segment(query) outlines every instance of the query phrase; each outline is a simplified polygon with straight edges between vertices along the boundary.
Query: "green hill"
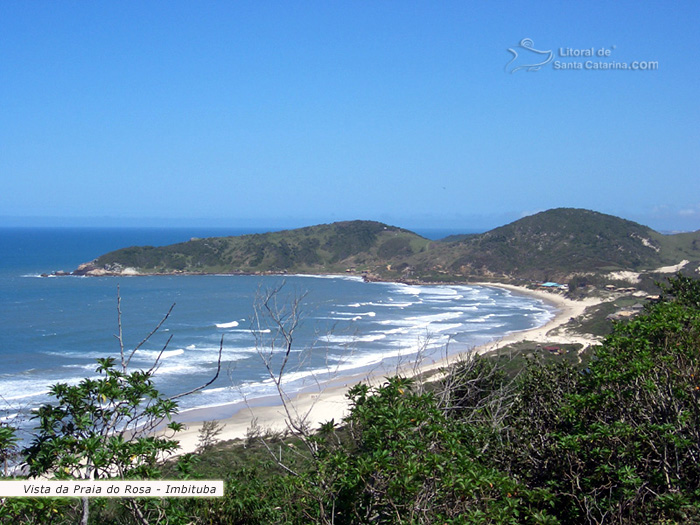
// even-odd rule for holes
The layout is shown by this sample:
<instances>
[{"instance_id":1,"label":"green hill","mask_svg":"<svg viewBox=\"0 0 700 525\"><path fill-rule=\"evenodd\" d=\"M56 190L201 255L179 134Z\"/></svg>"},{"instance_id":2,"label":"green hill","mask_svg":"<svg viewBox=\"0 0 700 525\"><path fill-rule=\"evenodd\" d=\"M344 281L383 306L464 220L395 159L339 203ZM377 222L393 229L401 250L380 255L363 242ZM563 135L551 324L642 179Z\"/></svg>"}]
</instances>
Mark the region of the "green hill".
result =
<instances>
[{"instance_id":1,"label":"green hill","mask_svg":"<svg viewBox=\"0 0 700 525\"><path fill-rule=\"evenodd\" d=\"M664 236L643 225L613 216L581 209L561 208L538 213L482 234L447 243L430 252L429 256L417 256L414 261L418 273L442 270L454 275L545 280L564 280L574 272L607 272L619 270L641 271L654 269L665 264L675 264L684 258L698 261L700 257L698 233Z\"/></svg>"},{"instance_id":2,"label":"green hill","mask_svg":"<svg viewBox=\"0 0 700 525\"><path fill-rule=\"evenodd\" d=\"M312 273L327 272L342 272L355 267L371 268L407 258L424 249L429 241L407 230L372 221L349 221L276 232L230 237L195 239L182 243L161 247L144 246L124 248L101 256L92 262L82 266L80 271L94 273L95 269L119 274L125 268L133 268L142 273L171 273L176 272L199 273L302 272Z\"/></svg>"},{"instance_id":3,"label":"green hill","mask_svg":"<svg viewBox=\"0 0 700 525\"><path fill-rule=\"evenodd\" d=\"M560 208L538 213L484 233L450 237L441 241L430 241L410 231L373 221L348 221L263 234L200 239L162 247L131 247L108 253L79 268L75 273L93 275L125 273L125 269L139 273L263 273L267 272L334 273L349 271L365 272L377 278L437 281L466 281L472 279L518 281L523 280L555 280L566 282L577 274L602 275L617 271L649 272L662 266L674 265L686 260L692 272L700 261L700 232L671 235L663 235L643 225L613 216L582 209Z\"/></svg>"}]
</instances>

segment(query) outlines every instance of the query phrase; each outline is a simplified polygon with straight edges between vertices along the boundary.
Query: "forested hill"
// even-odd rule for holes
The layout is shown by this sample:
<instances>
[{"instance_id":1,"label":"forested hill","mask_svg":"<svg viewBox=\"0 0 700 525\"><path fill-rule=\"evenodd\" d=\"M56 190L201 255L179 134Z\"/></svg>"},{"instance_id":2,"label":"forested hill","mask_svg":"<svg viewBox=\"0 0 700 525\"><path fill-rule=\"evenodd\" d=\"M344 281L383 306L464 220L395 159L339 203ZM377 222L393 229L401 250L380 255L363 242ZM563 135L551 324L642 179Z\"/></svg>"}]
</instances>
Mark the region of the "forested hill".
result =
<instances>
[{"instance_id":1,"label":"forested hill","mask_svg":"<svg viewBox=\"0 0 700 525\"><path fill-rule=\"evenodd\" d=\"M592 272L597 273L623 270L648 271L666 265L674 265L684 260L700 262L700 231L692 234L663 235L643 225L613 216L582 209L560 208L535 214L479 235L470 235L438 246L429 257L417 256L413 262L417 271L425 273L437 265L450 274L503 278L521 278L537 280L567 280L572 274Z\"/></svg>"},{"instance_id":2,"label":"forested hill","mask_svg":"<svg viewBox=\"0 0 700 525\"><path fill-rule=\"evenodd\" d=\"M588 210L561 208L538 213L482 234L451 237L442 241L431 241L407 230L372 221L349 221L263 234L199 239L163 247L129 247L106 254L78 268L75 273L93 275L136 273L263 273L268 272L331 273L351 272L384 279L412 279L432 281L465 281L471 279L500 280L558 280L564 282L576 275L603 274L622 270L644 272L686 261L684 269L693 272L700 262L700 232L671 235L663 235L635 222Z\"/></svg>"},{"instance_id":3,"label":"forested hill","mask_svg":"<svg viewBox=\"0 0 700 525\"><path fill-rule=\"evenodd\" d=\"M96 260L81 267L78 271L96 273L123 273L124 269L131 268L141 273L172 273L176 272L201 273L305 272L309 273L340 272L357 267L370 268L388 264L395 259L403 260L425 249L430 241L410 231L373 221L348 221L269 233L217 238L193 239L187 242L161 247L146 246L125 248L100 256Z\"/></svg>"}]
</instances>

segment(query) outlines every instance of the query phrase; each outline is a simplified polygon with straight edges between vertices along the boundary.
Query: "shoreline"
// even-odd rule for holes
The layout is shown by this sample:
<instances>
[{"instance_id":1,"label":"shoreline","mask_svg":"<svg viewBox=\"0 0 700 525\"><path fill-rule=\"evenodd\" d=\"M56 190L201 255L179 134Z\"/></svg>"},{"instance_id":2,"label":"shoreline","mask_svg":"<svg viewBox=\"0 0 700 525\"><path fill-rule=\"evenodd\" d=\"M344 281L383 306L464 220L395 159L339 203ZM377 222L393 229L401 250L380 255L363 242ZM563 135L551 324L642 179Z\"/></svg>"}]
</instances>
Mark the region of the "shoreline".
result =
<instances>
[{"instance_id":1,"label":"shoreline","mask_svg":"<svg viewBox=\"0 0 700 525\"><path fill-rule=\"evenodd\" d=\"M275 432L288 430L288 415L278 396L267 397L217 406L190 409L179 414L173 419L185 424L186 429L173 436L181 444L174 456L195 451L204 422L216 421L222 430L217 436L216 441L245 439L254 425L262 432L268 431ZM582 343L584 347L600 342L595 338L567 333L563 326L572 318L580 316L588 307L601 303L602 299L594 298L574 300L550 293L513 285L483 282L470 285L502 288L521 295L527 295L538 299L555 308L554 316L545 324L535 328L509 333L499 339L453 355L444 355L436 361L428 363L419 362L407 363L400 367L396 367L395 374L416 375L437 370L446 366L466 354L482 354L519 341ZM290 397L286 407L294 418L303 418L314 430L322 423L332 419L338 422L349 412L349 403L346 394L351 387L362 382L377 384L390 374L379 367L368 372L339 376L329 381L316 392L303 392Z\"/></svg>"}]
</instances>

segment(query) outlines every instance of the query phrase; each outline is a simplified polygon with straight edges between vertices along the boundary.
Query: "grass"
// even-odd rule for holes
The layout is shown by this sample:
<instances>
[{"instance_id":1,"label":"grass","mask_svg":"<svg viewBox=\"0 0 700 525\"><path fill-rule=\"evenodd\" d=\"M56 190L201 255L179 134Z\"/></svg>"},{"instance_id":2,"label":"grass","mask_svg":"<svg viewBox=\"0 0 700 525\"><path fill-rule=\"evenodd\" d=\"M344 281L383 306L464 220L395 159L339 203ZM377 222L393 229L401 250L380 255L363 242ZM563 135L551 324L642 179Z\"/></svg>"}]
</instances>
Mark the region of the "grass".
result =
<instances>
[{"instance_id":1,"label":"grass","mask_svg":"<svg viewBox=\"0 0 700 525\"><path fill-rule=\"evenodd\" d=\"M555 342L541 343L526 340L504 346L496 350L485 353L484 357L497 360L500 366L510 378L515 377L524 367L527 360L536 360L542 363L552 363L564 361L574 364L579 364L589 355L589 351L583 351L583 345L579 343L563 344ZM556 351L548 350L555 347Z\"/></svg>"}]
</instances>

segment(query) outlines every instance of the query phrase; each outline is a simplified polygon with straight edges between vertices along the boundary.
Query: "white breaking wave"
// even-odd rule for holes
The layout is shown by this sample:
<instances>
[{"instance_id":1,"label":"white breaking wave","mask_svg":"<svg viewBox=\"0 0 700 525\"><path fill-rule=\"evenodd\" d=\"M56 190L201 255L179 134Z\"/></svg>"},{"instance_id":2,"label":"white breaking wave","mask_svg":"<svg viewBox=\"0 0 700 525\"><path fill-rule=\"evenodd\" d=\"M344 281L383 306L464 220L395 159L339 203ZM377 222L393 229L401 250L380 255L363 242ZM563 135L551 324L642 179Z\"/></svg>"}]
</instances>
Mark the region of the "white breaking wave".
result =
<instances>
[{"instance_id":1,"label":"white breaking wave","mask_svg":"<svg viewBox=\"0 0 700 525\"><path fill-rule=\"evenodd\" d=\"M217 323L214 325L218 328L233 328L239 326L239 322L237 321L230 321L232 322L222 323Z\"/></svg>"},{"instance_id":2,"label":"white breaking wave","mask_svg":"<svg viewBox=\"0 0 700 525\"><path fill-rule=\"evenodd\" d=\"M177 349L173 350L160 351L154 350L138 350L133 356L146 359L152 359L154 360L160 357L160 359L167 359L176 356L181 355L185 353L184 349Z\"/></svg>"},{"instance_id":3,"label":"white breaking wave","mask_svg":"<svg viewBox=\"0 0 700 525\"><path fill-rule=\"evenodd\" d=\"M54 384L61 383L65 383L71 386L78 384L85 379L82 377L69 377L65 378L59 377L50 377L52 378L30 379L4 379L0 380L0 389L3 401L19 401L48 395L50 389ZM89 378L92 379L97 379L97 375Z\"/></svg>"},{"instance_id":4,"label":"white breaking wave","mask_svg":"<svg viewBox=\"0 0 700 525\"><path fill-rule=\"evenodd\" d=\"M332 343L350 343L371 342L378 341L386 338L387 337L385 333L371 333L369 334L360 336L360 335L355 336L353 335L348 336L340 335L329 335L327 338L328 341Z\"/></svg>"},{"instance_id":5,"label":"white breaking wave","mask_svg":"<svg viewBox=\"0 0 700 525\"><path fill-rule=\"evenodd\" d=\"M331 312L331 314L336 315L350 316L350 317L354 319L354 318L366 316L369 317L374 317L377 315L375 311L370 311L368 312L363 313L353 312Z\"/></svg>"},{"instance_id":6,"label":"white breaking wave","mask_svg":"<svg viewBox=\"0 0 700 525\"><path fill-rule=\"evenodd\" d=\"M389 299L390 302L374 302L356 303L346 306L355 308L362 306L381 307L396 308L400 308L402 309L417 304L414 302L394 302L393 299Z\"/></svg>"}]
</instances>

